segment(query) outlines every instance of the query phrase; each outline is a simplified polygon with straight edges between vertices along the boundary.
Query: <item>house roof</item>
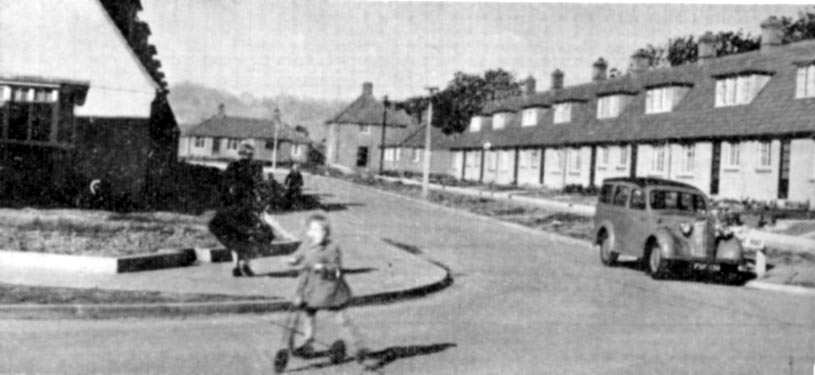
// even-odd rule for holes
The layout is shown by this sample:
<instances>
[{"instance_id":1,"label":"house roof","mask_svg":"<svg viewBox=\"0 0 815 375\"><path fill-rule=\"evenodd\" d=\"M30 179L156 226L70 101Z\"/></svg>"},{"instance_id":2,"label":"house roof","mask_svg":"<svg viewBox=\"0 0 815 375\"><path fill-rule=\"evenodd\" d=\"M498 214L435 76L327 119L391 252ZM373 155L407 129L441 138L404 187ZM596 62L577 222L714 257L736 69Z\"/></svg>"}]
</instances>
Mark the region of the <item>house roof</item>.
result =
<instances>
[{"instance_id":1,"label":"house roof","mask_svg":"<svg viewBox=\"0 0 815 375\"><path fill-rule=\"evenodd\" d=\"M417 127L412 131L402 138L386 142L386 147L425 148L425 143L426 131L427 125L423 125ZM444 134L438 127L431 127L431 150L445 149L450 139L455 137L458 135L453 135L449 136Z\"/></svg>"},{"instance_id":2,"label":"house roof","mask_svg":"<svg viewBox=\"0 0 815 375\"><path fill-rule=\"evenodd\" d=\"M302 144L311 143L310 139L297 132L292 128L279 120L259 119L240 117L216 115L204 121L200 124L187 131L183 136L212 137L246 139L250 138L255 139L273 139L275 136L275 127L278 131L277 136L279 140L287 140L294 143Z\"/></svg>"},{"instance_id":3,"label":"house roof","mask_svg":"<svg viewBox=\"0 0 815 375\"><path fill-rule=\"evenodd\" d=\"M384 104L373 96L371 84L367 83L363 87L363 93L354 101L332 118L325 122L328 123L362 125L382 125L383 121ZM408 127L415 124L415 120L404 111L395 109L391 105L387 112L387 116L386 125L396 127Z\"/></svg>"},{"instance_id":4,"label":"house roof","mask_svg":"<svg viewBox=\"0 0 815 375\"><path fill-rule=\"evenodd\" d=\"M481 148L487 141L494 147L519 147L640 142L717 138L737 138L787 135L815 136L815 98L795 99L796 63L815 60L815 41L803 41L797 43L678 66L628 74L605 81L588 83L533 95L543 103L548 96L550 103L567 100L585 99L572 107L571 122L554 125L551 112L539 117L537 126L520 127L520 115L513 115L504 129L493 130L486 120L480 132L463 132L448 148ZM770 80L749 104L714 108L716 77L746 73L772 74ZM679 84L690 89L669 113L645 114L645 95L647 88ZM597 119L597 97L607 92L609 87L636 91L617 118ZM520 98L512 98L503 103L491 103L484 108L512 107Z\"/></svg>"}]
</instances>

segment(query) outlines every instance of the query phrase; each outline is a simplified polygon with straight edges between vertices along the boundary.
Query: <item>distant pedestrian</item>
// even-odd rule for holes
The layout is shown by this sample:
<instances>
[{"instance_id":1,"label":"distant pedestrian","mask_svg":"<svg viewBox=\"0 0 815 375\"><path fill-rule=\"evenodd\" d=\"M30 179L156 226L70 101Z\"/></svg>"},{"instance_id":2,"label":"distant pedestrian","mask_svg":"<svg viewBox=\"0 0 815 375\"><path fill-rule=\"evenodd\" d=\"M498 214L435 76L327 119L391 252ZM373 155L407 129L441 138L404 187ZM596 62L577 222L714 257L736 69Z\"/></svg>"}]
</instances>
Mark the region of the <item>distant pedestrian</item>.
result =
<instances>
[{"instance_id":1,"label":"distant pedestrian","mask_svg":"<svg viewBox=\"0 0 815 375\"><path fill-rule=\"evenodd\" d=\"M304 184L303 178L298 164L294 163L284 181L285 191L285 203L287 208L291 208L299 201L302 194L302 188Z\"/></svg>"},{"instance_id":2,"label":"distant pedestrian","mask_svg":"<svg viewBox=\"0 0 815 375\"><path fill-rule=\"evenodd\" d=\"M225 190L223 206L228 206L252 204L252 200L256 198L254 195L259 189L263 183L263 178L262 165L253 159L255 150L253 145L247 141L243 141L238 148L239 160L229 163L224 174L224 190Z\"/></svg>"},{"instance_id":3,"label":"distant pedestrian","mask_svg":"<svg viewBox=\"0 0 815 375\"><path fill-rule=\"evenodd\" d=\"M331 229L329 221L325 216L317 214L310 216L306 223L308 243L304 242L298 250L290 260L291 264L300 268L299 276L294 300L294 304L305 311L307 317L304 324L305 341L303 345L294 350L294 354L302 356L309 356L313 351L312 343L315 339L315 323L317 311L324 310L334 312L337 322L343 330L346 338L351 341L351 345L356 351L356 358L359 362L363 361L368 352L362 341L357 329L348 316L345 311L352 297L352 292L345 279L342 267L342 255L339 245L330 238Z\"/></svg>"}]
</instances>

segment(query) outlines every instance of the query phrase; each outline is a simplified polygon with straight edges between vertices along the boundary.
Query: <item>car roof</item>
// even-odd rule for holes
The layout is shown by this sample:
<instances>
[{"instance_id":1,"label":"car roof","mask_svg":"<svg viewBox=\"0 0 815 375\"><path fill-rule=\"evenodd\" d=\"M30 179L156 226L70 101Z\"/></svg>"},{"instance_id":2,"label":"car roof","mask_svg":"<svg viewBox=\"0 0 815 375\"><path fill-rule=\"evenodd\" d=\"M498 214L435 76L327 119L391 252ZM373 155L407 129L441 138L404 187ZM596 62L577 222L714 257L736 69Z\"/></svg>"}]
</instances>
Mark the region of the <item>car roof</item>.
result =
<instances>
[{"instance_id":1,"label":"car roof","mask_svg":"<svg viewBox=\"0 0 815 375\"><path fill-rule=\"evenodd\" d=\"M611 178L603 180L603 184L612 183L619 183L621 182L636 185L641 188L644 188L650 186L661 186L685 188L698 191L699 189L691 185L676 181L658 178L648 177L618 177L616 178Z\"/></svg>"}]
</instances>

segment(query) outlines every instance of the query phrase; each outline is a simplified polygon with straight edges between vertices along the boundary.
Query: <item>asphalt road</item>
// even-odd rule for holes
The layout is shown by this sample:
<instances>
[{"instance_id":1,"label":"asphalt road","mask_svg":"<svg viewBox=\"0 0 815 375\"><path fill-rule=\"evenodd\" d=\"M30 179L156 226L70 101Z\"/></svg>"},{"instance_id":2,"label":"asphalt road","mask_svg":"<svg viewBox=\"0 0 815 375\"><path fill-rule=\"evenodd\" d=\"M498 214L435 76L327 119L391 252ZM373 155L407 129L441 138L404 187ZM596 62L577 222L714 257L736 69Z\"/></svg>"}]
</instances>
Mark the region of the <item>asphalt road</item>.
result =
<instances>
[{"instance_id":1,"label":"asphalt road","mask_svg":"<svg viewBox=\"0 0 815 375\"><path fill-rule=\"evenodd\" d=\"M379 373L398 374L812 374L815 361L815 298L690 281L655 281L630 267L606 268L600 265L597 254L582 247L550 241L546 235L504 226L495 222L335 182L308 180L307 184L326 194L323 198L338 203L331 215L337 231L352 233L365 240L387 240L452 267L456 283L448 289L425 298L388 305L355 308L350 310L377 356L371 362ZM0 374L14 373L131 374L270 374L272 354L279 347L281 330L269 322L282 322L283 315L247 315L174 319L95 321L0 321ZM331 374L359 373L360 367L353 363L334 366L294 361L291 365L298 373ZM328 340L335 338L332 322L321 321L318 330Z\"/></svg>"}]
</instances>

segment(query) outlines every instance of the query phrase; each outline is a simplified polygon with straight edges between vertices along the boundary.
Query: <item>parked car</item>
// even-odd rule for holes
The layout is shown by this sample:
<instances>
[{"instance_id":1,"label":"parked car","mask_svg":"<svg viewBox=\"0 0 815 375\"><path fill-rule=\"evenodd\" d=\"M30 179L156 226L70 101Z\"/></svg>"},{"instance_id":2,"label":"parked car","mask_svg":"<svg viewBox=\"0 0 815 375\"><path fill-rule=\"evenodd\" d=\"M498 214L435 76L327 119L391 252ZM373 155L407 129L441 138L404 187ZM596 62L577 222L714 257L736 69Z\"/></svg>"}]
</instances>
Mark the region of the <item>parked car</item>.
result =
<instances>
[{"instance_id":1,"label":"parked car","mask_svg":"<svg viewBox=\"0 0 815 375\"><path fill-rule=\"evenodd\" d=\"M708 198L698 189L690 185L674 181L652 178L612 178L604 181L600 191L599 201L594 218L594 237L603 265L612 266L617 262L618 255L623 254L636 257L642 262L646 272L656 279L666 276L675 266L682 265L692 266L699 263L705 264L710 268L717 268L729 276L737 275L739 266L744 264L743 250L740 242L727 227L722 226L711 211Z\"/></svg>"}]
</instances>

